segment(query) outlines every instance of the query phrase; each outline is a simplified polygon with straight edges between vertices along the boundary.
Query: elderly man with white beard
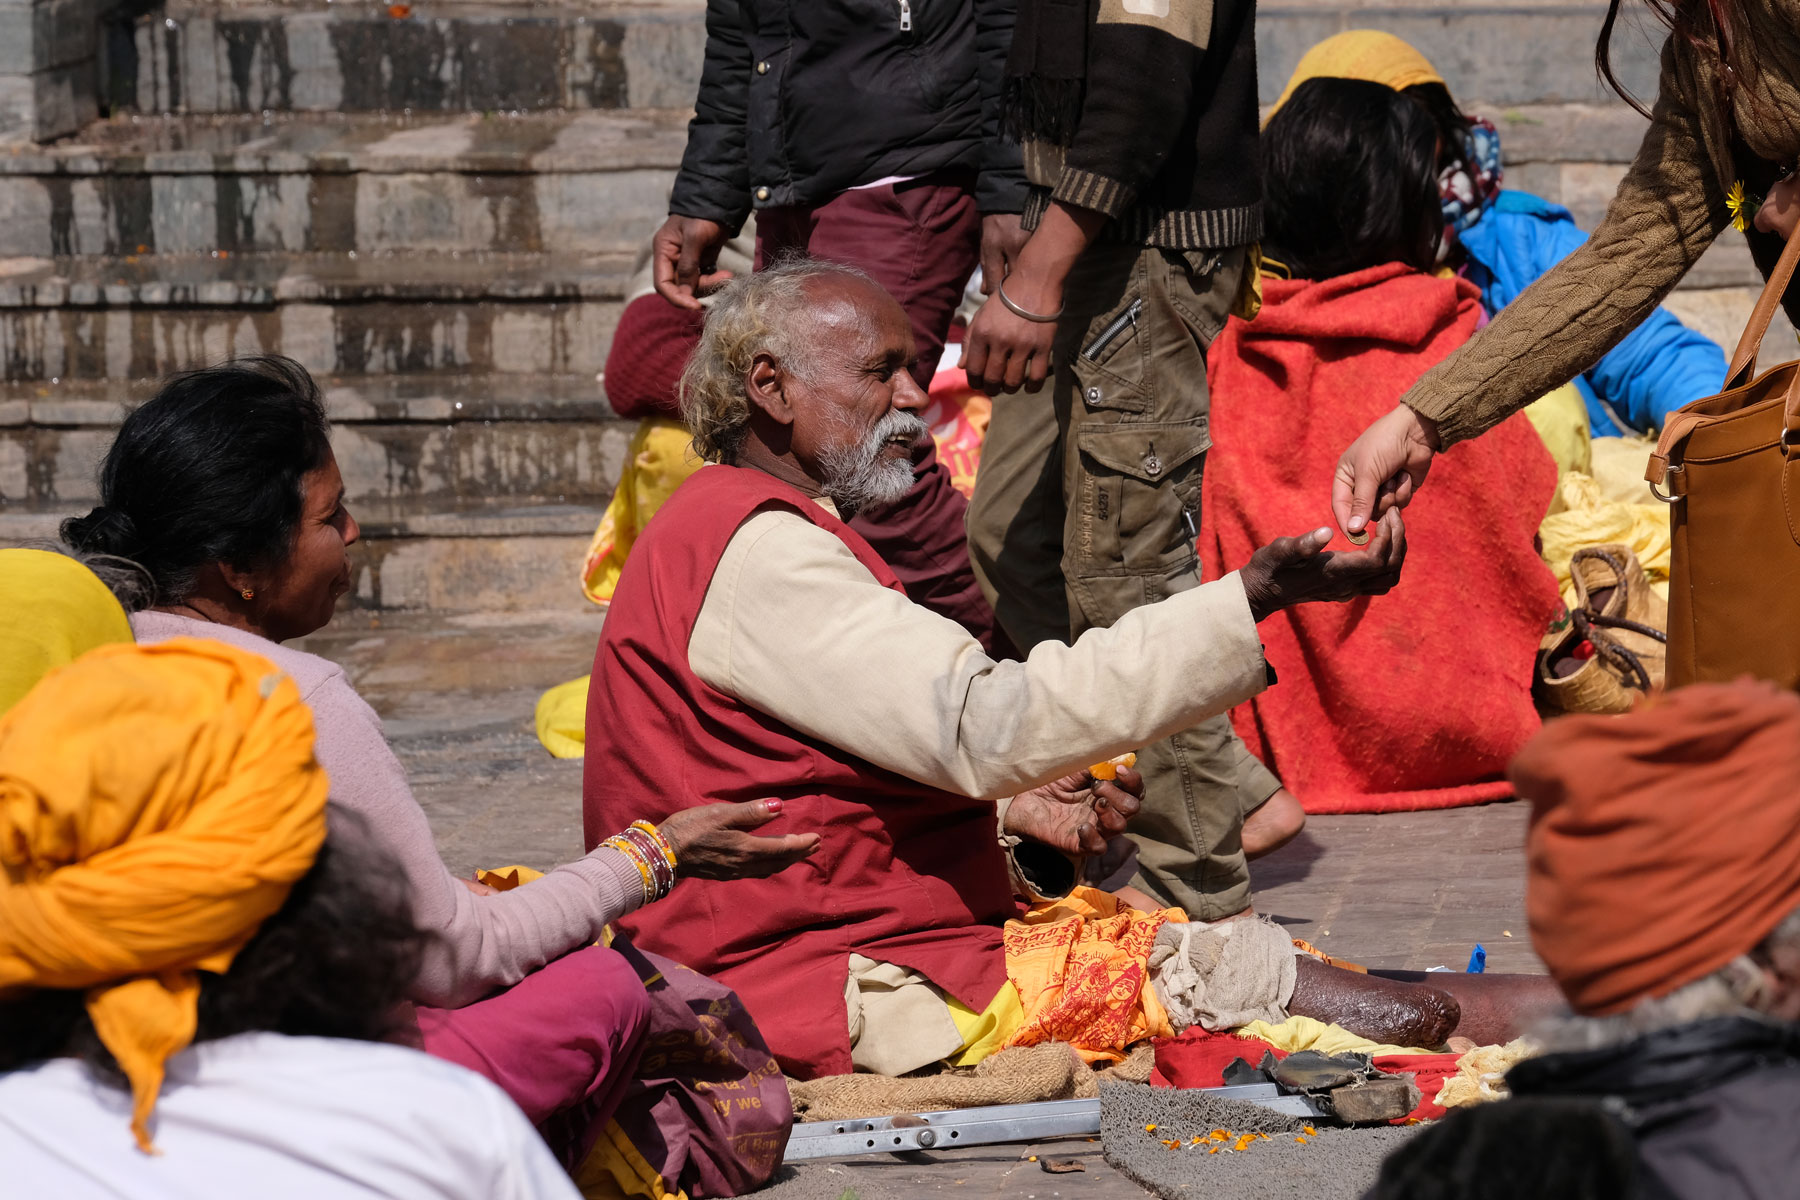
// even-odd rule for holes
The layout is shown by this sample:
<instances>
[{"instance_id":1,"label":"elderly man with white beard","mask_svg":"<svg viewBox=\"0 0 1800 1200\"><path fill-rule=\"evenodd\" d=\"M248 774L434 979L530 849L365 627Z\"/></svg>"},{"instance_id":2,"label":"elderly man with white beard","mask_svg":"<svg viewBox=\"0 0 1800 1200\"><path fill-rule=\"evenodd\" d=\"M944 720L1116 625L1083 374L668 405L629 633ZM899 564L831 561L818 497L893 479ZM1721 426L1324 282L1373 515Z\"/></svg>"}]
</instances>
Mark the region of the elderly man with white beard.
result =
<instances>
[{"instance_id":1,"label":"elderly man with white beard","mask_svg":"<svg viewBox=\"0 0 1800 1200\"><path fill-rule=\"evenodd\" d=\"M802 1078L866 1069L897 1075L959 1052L980 1014L1007 984L1000 927L1017 913L1005 847L1027 837L1069 854L1097 853L1137 809L1135 774L1102 783L1082 769L1221 712L1270 685L1255 624L1289 604L1383 593L1397 580L1406 546L1399 520L1386 520L1361 552L1327 554L1328 528L1264 546L1240 571L1133 612L1069 645L1043 644L1024 662L994 662L962 627L909 601L890 570L841 518L907 490L925 396L909 373L915 342L902 308L860 271L803 260L735 279L719 295L683 379L683 411L706 465L686 481L650 522L624 570L599 645L590 688L584 792L587 840L699 804L763 799L772 818L761 831L815 852L792 869L725 894L698 880L620 923L636 941L736 988L786 1070ZM1328 1017L1345 984L1308 974L1350 975L1304 959L1291 1007ZM1454 1003L1432 994L1428 1025L1455 1021ZM662 890L659 870L645 870L646 895Z\"/></svg>"}]
</instances>

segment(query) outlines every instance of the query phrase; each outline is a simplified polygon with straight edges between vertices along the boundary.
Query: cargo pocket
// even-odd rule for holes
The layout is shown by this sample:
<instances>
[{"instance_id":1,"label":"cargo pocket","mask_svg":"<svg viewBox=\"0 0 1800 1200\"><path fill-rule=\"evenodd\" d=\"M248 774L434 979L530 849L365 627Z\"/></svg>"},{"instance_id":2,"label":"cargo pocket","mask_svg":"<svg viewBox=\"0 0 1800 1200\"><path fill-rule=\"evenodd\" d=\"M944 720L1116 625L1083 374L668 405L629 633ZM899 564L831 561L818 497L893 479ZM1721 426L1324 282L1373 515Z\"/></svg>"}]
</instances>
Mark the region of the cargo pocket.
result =
<instances>
[{"instance_id":1,"label":"cargo pocket","mask_svg":"<svg viewBox=\"0 0 1800 1200\"><path fill-rule=\"evenodd\" d=\"M1118 424L1078 427L1074 434L1080 458L1075 536L1066 547L1065 569L1083 596L1091 623L1108 624L1125 610L1194 585L1181 577L1197 573L1196 542L1204 454L1211 444L1206 418L1183 422Z\"/></svg>"},{"instance_id":2,"label":"cargo pocket","mask_svg":"<svg viewBox=\"0 0 1800 1200\"><path fill-rule=\"evenodd\" d=\"M1070 365L1077 398L1088 408L1137 413L1149 412L1153 395L1146 379L1148 340L1143 328L1145 299L1140 295L1130 296L1110 312L1090 323Z\"/></svg>"}]
</instances>

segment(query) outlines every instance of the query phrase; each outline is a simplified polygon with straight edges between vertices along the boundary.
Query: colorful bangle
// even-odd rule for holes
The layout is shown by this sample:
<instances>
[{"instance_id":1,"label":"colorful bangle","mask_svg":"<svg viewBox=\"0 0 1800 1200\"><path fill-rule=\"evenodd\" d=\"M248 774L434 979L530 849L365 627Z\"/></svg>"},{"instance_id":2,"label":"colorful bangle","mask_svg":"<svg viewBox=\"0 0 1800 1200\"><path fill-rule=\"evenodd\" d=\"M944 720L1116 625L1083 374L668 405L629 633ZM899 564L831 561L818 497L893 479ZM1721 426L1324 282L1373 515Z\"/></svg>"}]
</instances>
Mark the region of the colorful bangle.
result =
<instances>
[{"instance_id":1,"label":"colorful bangle","mask_svg":"<svg viewBox=\"0 0 1800 1200\"><path fill-rule=\"evenodd\" d=\"M633 821L630 828L641 831L648 836L666 860L672 871L678 867L677 859L673 849L658 827L645 820Z\"/></svg>"},{"instance_id":2,"label":"colorful bangle","mask_svg":"<svg viewBox=\"0 0 1800 1200\"><path fill-rule=\"evenodd\" d=\"M667 895L676 883L675 857L671 848L652 824L640 821L601 843L623 854L638 870L643 886L643 903L647 905Z\"/></svg>"},{"instance_id":3,"label":"colorful bangle","mask_svg":"<svg viewBox=\"0 0 1800 1200\"><path fill-rule=\"evenodd\" d=\"M635 867L640 875L642 884L641 905L647 905L655 899L653 878L648 865L634 846L617 837L606 839L603 845L616 851Z\"/></svg>"}]
</instances>

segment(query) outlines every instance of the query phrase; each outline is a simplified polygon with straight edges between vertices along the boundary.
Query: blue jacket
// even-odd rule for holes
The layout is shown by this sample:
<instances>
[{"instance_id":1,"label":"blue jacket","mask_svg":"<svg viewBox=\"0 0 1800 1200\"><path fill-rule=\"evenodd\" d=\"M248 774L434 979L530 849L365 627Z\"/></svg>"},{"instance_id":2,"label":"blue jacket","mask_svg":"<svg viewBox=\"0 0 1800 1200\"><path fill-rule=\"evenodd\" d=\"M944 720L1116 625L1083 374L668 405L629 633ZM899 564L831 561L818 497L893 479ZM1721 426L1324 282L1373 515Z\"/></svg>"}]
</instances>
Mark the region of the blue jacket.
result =
<instances>
[{"instance_id":1,"label":"blue jacket","mask_svg":"<svg viewBox=\"0 0 1800 1200\"><path fill-rule=\"evenodd\" d=\"M1642 433L1661 428L1669 412L1721 390L1726 372L1726 358L1716 342L1684 326L1676 316L1660 306L1594 367L1574 381L1586 401L1593 436L1615 436L1625 432L1621 425ZM1525 192L1502 189L1473 226L1458 235L1470 259L1466 275L1480 290L1483 304L1492 316L1587 239L1567 209Z\"/></svg>"}]
</instances>

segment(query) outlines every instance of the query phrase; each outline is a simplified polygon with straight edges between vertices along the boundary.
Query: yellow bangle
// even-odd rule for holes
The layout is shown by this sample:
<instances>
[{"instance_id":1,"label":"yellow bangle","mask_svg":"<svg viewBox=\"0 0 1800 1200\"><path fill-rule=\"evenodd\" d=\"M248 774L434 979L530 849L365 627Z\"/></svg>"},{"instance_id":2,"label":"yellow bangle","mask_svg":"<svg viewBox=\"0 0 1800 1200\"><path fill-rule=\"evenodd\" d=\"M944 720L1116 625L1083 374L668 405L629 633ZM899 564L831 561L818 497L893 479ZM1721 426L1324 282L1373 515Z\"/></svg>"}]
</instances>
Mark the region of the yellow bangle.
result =
<instances>
[{"instance_id":1,"label":"yellow bangle","mask_svg":"<svg viewBox=\"0 0 1800 1200\"><path fill-rule=\"evenodd\" d=\"M665 859L672 871L677 867L677 858L671 846L658 827L645 820L631 822L630 828L639 830L651 838Z\"/></svg>"},{"instance_id":2,"label":"yellow bangle","mask_svg":"<svg viewBox=\"0 0 1800 1200\"><path fill-rule=\"evenodd\" d=\"M650 866L636 847L626 840L615 836L606 840L603 845L610 847L624 855L639 871L642 882L643 903L647 905L656 899L656 888Z\"/></svg>"}]
</instances>

